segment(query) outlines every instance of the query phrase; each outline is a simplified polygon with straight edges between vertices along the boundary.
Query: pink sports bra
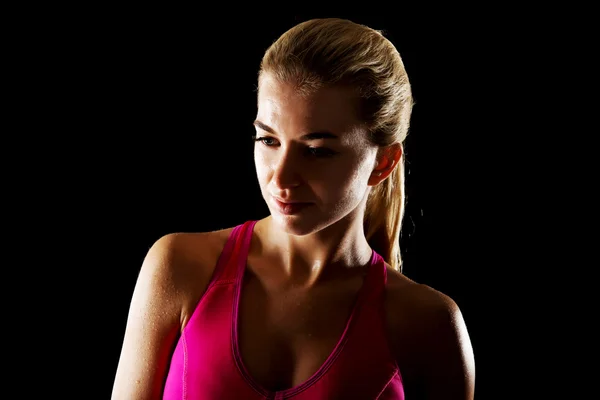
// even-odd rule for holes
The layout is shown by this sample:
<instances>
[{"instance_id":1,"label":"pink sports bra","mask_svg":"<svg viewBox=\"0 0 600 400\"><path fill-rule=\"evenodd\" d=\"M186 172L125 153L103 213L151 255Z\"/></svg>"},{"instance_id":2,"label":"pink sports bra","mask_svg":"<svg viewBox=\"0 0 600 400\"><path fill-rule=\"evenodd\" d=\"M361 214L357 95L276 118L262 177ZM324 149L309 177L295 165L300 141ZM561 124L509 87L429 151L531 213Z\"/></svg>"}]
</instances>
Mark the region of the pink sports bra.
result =
<instances>
[{"instance_id":1,"label":"pink sports bra","mask_svg":"<svg viewBox=\"0 0 600 400\"><path fill-rule=\"evenodd\" d=\"M386 279L386 268L383 258L373 251L369 269L358 295L344 331L335 347L323 365L306 381L294 387L280 391L267 390L254 380L245 368L240 356L237 326L240 294L253 228L257 221L247 221L233 229L220 256L211 281L177 342L171 361L163 395L164 400L219 400L236 399L253 400L276 399L314 400L357 399L404 400L404 394L401 376L396 362L389 349L385 329L384 298Z\"/></svg>"}]
</instances>

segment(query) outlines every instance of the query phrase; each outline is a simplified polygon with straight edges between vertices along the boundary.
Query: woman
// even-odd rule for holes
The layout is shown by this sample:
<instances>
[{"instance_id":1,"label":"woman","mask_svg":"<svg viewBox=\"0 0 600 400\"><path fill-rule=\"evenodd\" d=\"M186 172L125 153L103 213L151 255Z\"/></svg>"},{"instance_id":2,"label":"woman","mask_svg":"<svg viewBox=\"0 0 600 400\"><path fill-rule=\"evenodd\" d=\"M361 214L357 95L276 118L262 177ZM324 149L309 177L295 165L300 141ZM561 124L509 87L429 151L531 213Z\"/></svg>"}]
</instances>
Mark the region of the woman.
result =
<instances>
[{"instance_id":1,"label":"woman","mask_svg":"<svg viewBox=\"0 0 600 400\"><path fill-rule=\"evenodd\" d=\"M474 363L470 340L459 309L451 298L433 289L413 282L401 274L399 236L404 208L404 176L403 141L407 135L413 102L409 80L398 51L380 32L351 21L331 18L306 21L288 30L265 52L260 68L256 125L255 164L262 195L270 210L270 216L220 231L164 235L152 247L144 260L133 296L113 391L112 399L405 399L472 399L474 390Z\"/></svg>"}]
</instances>

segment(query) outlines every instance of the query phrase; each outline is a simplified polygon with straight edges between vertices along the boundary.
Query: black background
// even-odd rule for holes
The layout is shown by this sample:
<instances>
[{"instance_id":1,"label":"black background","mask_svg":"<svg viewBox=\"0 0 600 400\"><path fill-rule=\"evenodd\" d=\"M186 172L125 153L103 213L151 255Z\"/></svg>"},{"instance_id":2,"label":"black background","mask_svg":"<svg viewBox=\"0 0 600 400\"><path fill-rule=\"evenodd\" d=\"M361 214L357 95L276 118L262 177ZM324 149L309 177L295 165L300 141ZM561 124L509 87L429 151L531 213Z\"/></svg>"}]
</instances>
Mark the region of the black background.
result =
<instances>
[{"instance_id":1,"label":"black background","mask_svg":"<svg viewBox=\"0 0 600 400\"><path fill-rule=\"evenodd\" d=\"M285 29L312 17L343 17L382 30L401 52L412 85L415 102L411 127L405 146L408 200L401 241L405 275L453 297L463 312L474 350L477 370L476 394L481 399L504 394L496 389L500 359L511 365L513 376L520 367L518 361L503 357L509 341L524 332L513 330L516 317L505 310L516 294L513 284L525 274L518 269L533 259L523 241L524 225L520 211L526 202L524 188L532 184L516 161L519 147L534 139L520 120L531 74L526 54L530 51L528 33L517 29L521 21L500 19L500 14L480 13L476 19L464 9L455 8L428 13L369 16L361 14L326 13L273 15L233 15L158 8L122 11L86 10L73 19L63 18L48 24L47 35L36 35L40 61L48 66L32 78L45 87L38 102L50 104L46 122L61 133L50 136L55 149L51 170L40 167L36 174L53 181L53 190L37 189L50 199L37 210L53 228L48 239L62 244L52 253L69 268L64 280L70 291L56 290L71 316L59 330L83 370L78 383L91 391L84 398L108 398L118 361L130 299L144 255L155 240L169 232L204 231L231 227L269 214L256 182L251 139L256 108L256 78L262 53ZM62 227L71 229L69 234L58 233Z\"/></svg>"},{"instance_id":2,"label":"black background","mask_svg":"<svg viewBox=\"0 0 600 400\"><path fill-rule=\"evenodd\" d=\"M92 212L102 226L111 225L102 256L109 260L102 271L112 299L106 316L107 352L106 388L110 386L119 354L129 300L143 256L154 240L169 232L219 229L269 215L255 179L251 138L256 110L256 77L261 56L271 42L292 25L309 17L304 15L225 22L215 26L165 19L155 15L153 21L133 21L99 32L92 45L98 50L92 87L98 92L98 144L93 154L98 157L98 192L93 194L99 206ZM350 16L354 20L385 31L401 53L413 87L416 104L405 151L407 163L407 208L402 240L406 276L449 294L463 310L474 349L480 380L486 380L486 344L485 307L481 302L482 284L498 267L489 233L501 204L487 182L491 162L487 157L496 145L490 126L499 112L491 99L498 88L492 79L497 68L487 52L479 50L482 39L473 31L474 25L444 25L403 23L402 19Z\"/></svg>"}]
</instances>

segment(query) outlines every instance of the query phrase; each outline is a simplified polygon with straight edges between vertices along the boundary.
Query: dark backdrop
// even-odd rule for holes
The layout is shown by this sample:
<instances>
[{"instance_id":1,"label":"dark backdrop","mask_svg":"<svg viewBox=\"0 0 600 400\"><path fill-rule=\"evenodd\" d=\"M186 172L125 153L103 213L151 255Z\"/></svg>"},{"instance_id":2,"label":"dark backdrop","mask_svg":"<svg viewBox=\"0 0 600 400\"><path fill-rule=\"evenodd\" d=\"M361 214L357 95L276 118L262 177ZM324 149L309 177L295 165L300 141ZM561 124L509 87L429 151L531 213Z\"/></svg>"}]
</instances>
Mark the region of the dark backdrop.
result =
<instances>
[{"instance_id":1,"label":"dark backdrop","mask_svg":"<svg viewBox=\"0 0 600 400\"><path fill-rule=\"evenodd\" d=\"M341 14L302 14L223 17L206 13L198 18L157 10L82 18L64 35L72 38L64 48L71 61L61 73L70 77L72 129L81 146L69 156L77 161L67 167L73 194L66 202L82 227L76 234L79 273L87 277L81 287L84 306L92 306L93 316L85 317L87 332L97 339L86 347L88 360L102 367L82 380L102 399L109 396L123 338L129 302L144 255L155 240L167 233L181 231L203 231L229 227L268 215L256 181L252 153L253 120L256 112L256 77L261 56L270 43L293 24L312 17L334 16L346 17L384 31L400 51L411 81L416 102L406 148L408 202L401 242L406 276L450 295L462 309L470 333L476 360L478 398L489 398L496 351L489 336L502 334L493 309L498 272L506 266L505 248L511 244L505 235L514 231L498 180L507 163L500 139L511 110L500 99L509 97L507 75L516 65L507 36L491 28L486 18L473 19L458 9L434 15L372 16Z\"/></svg>"}]
</instances>

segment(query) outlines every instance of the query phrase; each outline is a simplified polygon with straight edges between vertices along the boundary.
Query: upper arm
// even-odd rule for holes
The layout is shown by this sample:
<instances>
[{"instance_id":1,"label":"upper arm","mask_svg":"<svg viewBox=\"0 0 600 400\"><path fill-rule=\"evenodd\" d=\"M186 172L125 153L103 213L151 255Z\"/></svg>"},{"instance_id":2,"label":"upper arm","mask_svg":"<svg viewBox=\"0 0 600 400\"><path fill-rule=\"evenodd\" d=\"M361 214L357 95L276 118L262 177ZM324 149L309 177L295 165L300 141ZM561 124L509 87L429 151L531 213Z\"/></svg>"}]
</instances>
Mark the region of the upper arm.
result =
<instances>
[{"instance_id":1,"label":"upper arm","mask_svg":"<svg viewBox=\"0 0 600 400\"><path fill-rule=\"evenodd\" d=\"M453 300L441 293L437 293L437 300L426 314L424 321L425 333L422 337L422 366L421 377L424 391L427 399L464 400L472 400L474 396L475 364L471 342L463 316L459 308Z\"/></svg>"},{"instance_id":2,"label":"upper arm","mask_svg":"<svg viewBox=\"0 0 600 400\"><path fill-rule=\"evenodd\" d=\"M181 327L183 297L178 289L179 273L175 257L176 235L166 235L155 242L148 252L142 264L135 286L130 305L121 352L116 373L112 394L112 400L123 399L156 399L160 398L171 354Z\"/></svg>"}]
</instances>

